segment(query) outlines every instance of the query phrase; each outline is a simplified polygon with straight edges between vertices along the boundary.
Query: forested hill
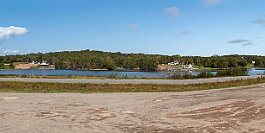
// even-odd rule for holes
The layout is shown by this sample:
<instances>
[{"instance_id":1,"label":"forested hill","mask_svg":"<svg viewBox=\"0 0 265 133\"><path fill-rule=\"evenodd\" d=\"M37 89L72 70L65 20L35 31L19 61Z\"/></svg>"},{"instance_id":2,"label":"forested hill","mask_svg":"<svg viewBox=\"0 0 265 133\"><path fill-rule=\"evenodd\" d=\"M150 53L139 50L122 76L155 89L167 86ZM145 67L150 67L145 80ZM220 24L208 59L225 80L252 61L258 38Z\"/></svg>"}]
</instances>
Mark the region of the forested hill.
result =
<instances>
[{"instance_id":1,"label":"forested hill","mask_svg":"<svg viewBox=\"0 0 265 133\"><path fill-rule=\"evenodd\" d=\"M155 70L158 64L167 64L168 62L177 61L183 64L193 64L197 66L209 67L216 68L241 67L245 67L255 61L255 67L265 67L265 56L245 55L236 55L214 56L210 57L188 56L182 56L176 55L172 56L162 55L138 54L126 54L118 52L115 53L98 51L88 50L83 50L79 51L67 51L61 52L41 53L22 55L12 55L0 56L0 64L8 63L21 62L26 62L39 61L37 62L47 61L52 64L55 65L56 69L78 69L82 70L93 69L107 69L112 70L118 68L131 69L135 68L139 68L142 70Z\"/></svg>"}]
</instances>

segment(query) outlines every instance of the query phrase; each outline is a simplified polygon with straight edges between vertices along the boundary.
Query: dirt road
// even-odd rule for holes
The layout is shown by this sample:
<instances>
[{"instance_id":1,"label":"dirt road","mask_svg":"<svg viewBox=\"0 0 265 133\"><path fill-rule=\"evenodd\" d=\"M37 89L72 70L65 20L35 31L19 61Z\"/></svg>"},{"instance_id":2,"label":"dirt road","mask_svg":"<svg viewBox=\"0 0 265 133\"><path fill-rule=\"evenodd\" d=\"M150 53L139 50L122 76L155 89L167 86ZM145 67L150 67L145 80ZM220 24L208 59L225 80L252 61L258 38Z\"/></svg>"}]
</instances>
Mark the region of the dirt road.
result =
<instances>
[{"instance_id":1,"label":"dirt road","mask_svg":"<svg viewBox=\"0 0 265 133\"><path fill-rule=\"evenodd\" d=\"M252 76L245 76L231 77L211 78L198 79L178 80L171 80L151 79L55 79L35 78L0 78L0 81L10 81L29 82L40 82L59 83L81 83L100 84L196 84L207 83L222 82L238 80L244 79L242 80L249 79L254 79L262 76L260 75L254 75Z\"/></svg>"},{"instance_id":2,"label":"dirt road","mask_svg":"<svg viewBox=\"0 0 265 133\"><path fill-rule=\"evenodd\" d=\"M20 132L35 133L40 132L44 133L57 132L61 133L70 132L77 132L110 133L108 132L122 133L126 132L131 133L144 133L148 132L161 133L182 133L203 132L210 133L217 132L246 133L253 132L258 133L265 132L265 84L259 85L208 91L177 93L117 93L95 94L34 94L0 93L0 133L7 133Z\"/></svg>"}]
</instances>

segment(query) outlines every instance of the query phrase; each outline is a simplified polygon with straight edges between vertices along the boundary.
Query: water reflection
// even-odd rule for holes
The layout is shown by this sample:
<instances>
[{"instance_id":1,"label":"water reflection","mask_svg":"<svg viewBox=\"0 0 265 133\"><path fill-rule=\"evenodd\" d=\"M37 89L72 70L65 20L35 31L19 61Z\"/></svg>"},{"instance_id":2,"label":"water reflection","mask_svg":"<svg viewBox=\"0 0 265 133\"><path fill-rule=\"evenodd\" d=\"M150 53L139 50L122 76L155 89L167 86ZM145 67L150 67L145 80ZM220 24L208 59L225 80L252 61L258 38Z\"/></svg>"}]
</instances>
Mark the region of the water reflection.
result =
<instances>
[{"instance_id":1,"label":"water reflection","mask_svg":"<svg viewBox=\"0 0 265 133\"><path fill-rule=\"evenodd\" d=\"M172 72L148 72L124 71L87 71L67 70L1 70L0 73L0 75L31 75L50 76L66 76L70 75L75 76L105 76L114 75L119 76L138 77L167 77L172 74L174 73ZM249 69L248 71L248 75L253 75L264 74L265 70L265 69ZM194 71L190 72L173 72L182 75L188 74L197 75L204 71ZM211 73L215 74L218 72L216 71L211 71Z\"/></svg>"}]
</instances>

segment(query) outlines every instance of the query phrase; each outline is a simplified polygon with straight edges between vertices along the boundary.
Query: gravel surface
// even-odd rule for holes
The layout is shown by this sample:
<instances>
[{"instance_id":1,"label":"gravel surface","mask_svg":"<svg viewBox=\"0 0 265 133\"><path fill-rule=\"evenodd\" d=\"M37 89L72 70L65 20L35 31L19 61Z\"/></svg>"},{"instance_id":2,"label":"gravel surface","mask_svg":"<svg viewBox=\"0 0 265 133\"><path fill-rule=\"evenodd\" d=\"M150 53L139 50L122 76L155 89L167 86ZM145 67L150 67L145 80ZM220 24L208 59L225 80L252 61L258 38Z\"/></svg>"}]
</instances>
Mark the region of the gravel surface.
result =
<instances>
[{"instance_id":1,"label":"gravel surface","mask_svg":"<svg viewBox=\"0 0 265 133\"><path fill-rule=\"evenodd\" d=\"M251 79L259 77L261 77L256 75L257 76L247 76L231 77L213 78L203 79L199 79L179 80L172 80L152 79L58 79L32 78L0 78L0 82L3 81L10 81L29 82L42 82L61 83L82 83L101 84L194 84L205 83L222 82L238 80L245 79Z\"/></svg>"},{"instance_id":2,"label":"gravel surface","mask_svg":"<svg viewBox=\"0 0 265 133\"><path fill-rule=\"evenodd\" d=\"M90 132L97 133L110 133L108 132L118 133L183 133L203 132L208 133L218 132L223 133L246 133L253 132L258 133L265 132L265 84L259 85L213 90L194 92L170 93L115 93L93 94L66 94L68 93L53 94L31 93L32 94L20 93L0 93L0 132L3 133L23 132L28 133L49 133L53 132L60 133L69 133L73 132L84 133Z\"/></svg>"}]
</instances>

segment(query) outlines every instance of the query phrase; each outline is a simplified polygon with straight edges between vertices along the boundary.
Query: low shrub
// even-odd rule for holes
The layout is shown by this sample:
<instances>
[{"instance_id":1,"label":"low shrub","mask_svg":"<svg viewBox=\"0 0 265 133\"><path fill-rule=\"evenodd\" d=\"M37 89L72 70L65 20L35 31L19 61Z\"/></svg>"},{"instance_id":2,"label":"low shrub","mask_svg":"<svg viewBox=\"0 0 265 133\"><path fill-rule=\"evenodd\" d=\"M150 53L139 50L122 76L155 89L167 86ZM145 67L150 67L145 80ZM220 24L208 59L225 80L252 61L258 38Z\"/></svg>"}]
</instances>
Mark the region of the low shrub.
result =
<instances>
[{"instance_id":1,"label":"low shrub","mask_svg":"<svg viewBox=\"0 0 265 133\"><path fill-rule=\"evenodd\" d=\"M215 75L208 71L203 71L203 72L197 75L196 78L210 78L215 76Z\"/></svg>"},{"instance_id":2,"label":"low shrub","mask_svg":"<svg viewBox=\"0 0 265 133\"><path fill-rule=\"evenodd\" d=\"M222 71L218 71L217 74L217 76L223 77L224 76L247 76L247 69L245 68L230 68Z\"/></svg>"},{"instance_id":3,"label":"low shrub","mask_svg":"<svg viewBox=\"0 0 265 133\"><path fill-rule=\"evenodd\" d=\"M111 73L110 75L106 76L107 78L114 79L118 78L118 75L115 73Z\"/></svg>"},{"instance_id":4,"label":"low shrub","mask_svg":"<svg viewBox=\"0 0 265 133\"><path fill-rule=\"evenodd\" d=\"M175 74L170 74L168 78L173 79L193 79L197 77L191 74L187 74L173 73Z\"/></svg>"}]
</instances>

